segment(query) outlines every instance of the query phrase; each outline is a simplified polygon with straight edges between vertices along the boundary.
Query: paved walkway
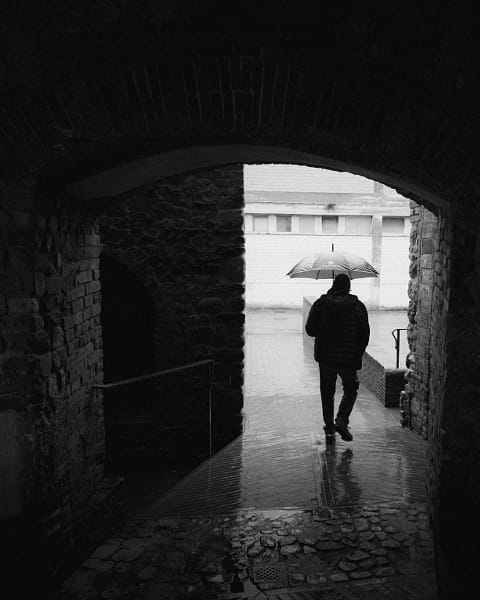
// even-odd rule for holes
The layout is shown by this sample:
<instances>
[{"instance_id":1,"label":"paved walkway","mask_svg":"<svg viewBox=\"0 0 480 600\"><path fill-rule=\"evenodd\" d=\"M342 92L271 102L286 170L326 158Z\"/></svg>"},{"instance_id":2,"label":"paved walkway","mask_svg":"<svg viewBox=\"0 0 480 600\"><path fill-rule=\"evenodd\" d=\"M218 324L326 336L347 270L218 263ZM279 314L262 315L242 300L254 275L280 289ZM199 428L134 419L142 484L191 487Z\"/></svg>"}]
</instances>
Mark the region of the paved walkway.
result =
<instances>
[{"instance_id":1,"label":"paved walkway","mask_svg":"<svg viewBox=\"0 0 480 600\"><path fill-rule=\"evenodd\" d=\"M354 442L345 443L338 436L334 444L326 445L322 430L318 377L310 345L305 343L288 310L248 315L247 322L244 434L155 501L103 546L65 583L62 599L135 598L150 600L164 598L378 598L436 598L429 526L425 508L425 442L399 426L398 410L386 409L365 389L361 388L351 421Z\"/></svg>"}]
</instances>

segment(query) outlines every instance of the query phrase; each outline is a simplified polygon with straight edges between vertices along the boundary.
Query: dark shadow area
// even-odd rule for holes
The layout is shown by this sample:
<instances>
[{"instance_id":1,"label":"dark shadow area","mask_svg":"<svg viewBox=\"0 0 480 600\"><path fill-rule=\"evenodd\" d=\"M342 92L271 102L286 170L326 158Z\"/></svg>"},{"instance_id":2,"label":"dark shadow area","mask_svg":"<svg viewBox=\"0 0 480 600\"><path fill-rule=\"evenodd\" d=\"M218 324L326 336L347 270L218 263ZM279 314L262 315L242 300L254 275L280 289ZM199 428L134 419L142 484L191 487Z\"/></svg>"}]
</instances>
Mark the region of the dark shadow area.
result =
<instances>
[{"instance_id":1,"label":"dark shadow area","mask_svg":"<svg viewBox=\"0 0 480 600\"><path fill-rule=\"evenodd\" d=\"M124 265L109 256L102 254L100 261L102 288L102 319L104 358L104 377L106 383L122 380L153 372L155 365L154 335L155 325L155 308L145 288ZM150 408L149 394L153 390L150 383L135 384L137 398L135 404L136 411ZM130 413L133 408L129 402L131 391L126 387L116 391L115 411L125 410Z\"/></svg>"},{"instance_id":2,"label":"dark shadow area","mask_svg":"<svg viewBox=\"0 0 480 600\"><path fill-rule=\"evenodd\" d=\"M208 456L208 397L206 369L202 367L160 377L152 380L136 382L104 391L104 404L106 447L106 474L123 475L125 482L124 497L127 516L133 515L169 489ZM159 369L155 359L156 307L147 290L128 268L111 256L103 254L100 261L102 288L102 324L104 340L104 379L107 384L153 373Z\"/></svg>"},{"instance_id":3,"label":"dark shadow area","mask_svg":"<svg viewBox=\"0 0 480 600\"><path fill-rule=\"evenodd\" d=\"M104 361L104 379L106 384L128 379L153 372L155 367L154 348L155 314L153 303L144 287L124 265L107 255L102 255L100 263L102 287L102 318ZM154 435L153 418L153 407L155 388L153 382L140 382L106 391L104 395L104 409L106 436L106 471L112 473L122 473L140 468L148 462L148 435ZM143 440L143 458L138 455L142 450L137 443L139 439Z\"/></svg>"}]
</instances>

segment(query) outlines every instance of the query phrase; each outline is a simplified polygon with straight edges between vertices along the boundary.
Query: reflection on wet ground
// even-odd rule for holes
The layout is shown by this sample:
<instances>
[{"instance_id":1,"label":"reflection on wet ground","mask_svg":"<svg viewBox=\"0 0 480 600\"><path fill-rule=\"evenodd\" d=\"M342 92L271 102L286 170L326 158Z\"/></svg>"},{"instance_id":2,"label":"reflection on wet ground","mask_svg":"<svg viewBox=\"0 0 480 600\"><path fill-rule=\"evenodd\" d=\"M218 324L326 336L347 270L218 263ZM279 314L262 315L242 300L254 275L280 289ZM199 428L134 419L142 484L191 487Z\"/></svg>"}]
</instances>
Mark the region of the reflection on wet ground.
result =
<instances>
[{"instance_id":1,"label":"reflection on wet ground","mask_svg":"<svg viewBox=\"0 0 480 600\"><path fill-rule=\"evenodd\" d=\"M243 435L194 472L168 493L142 512L142 516L186 515L212 515L230 512L235 509L269 509L290 507L310 509L395 500L424 500L425 443L414 434L401 428L397 409L385 409L369 391L362 387L351 419L353 442L344 442L338 437L333 445L327 446L323 435L317 364L313 361L311 346L300 333L294 333L296 316L288 314L282 322L282 312L265 315L271 322L260 322L257 315L246 336L246 373ZM341 385L337 386L337 400L341 395Z\"/></svg>"}]
</instances>

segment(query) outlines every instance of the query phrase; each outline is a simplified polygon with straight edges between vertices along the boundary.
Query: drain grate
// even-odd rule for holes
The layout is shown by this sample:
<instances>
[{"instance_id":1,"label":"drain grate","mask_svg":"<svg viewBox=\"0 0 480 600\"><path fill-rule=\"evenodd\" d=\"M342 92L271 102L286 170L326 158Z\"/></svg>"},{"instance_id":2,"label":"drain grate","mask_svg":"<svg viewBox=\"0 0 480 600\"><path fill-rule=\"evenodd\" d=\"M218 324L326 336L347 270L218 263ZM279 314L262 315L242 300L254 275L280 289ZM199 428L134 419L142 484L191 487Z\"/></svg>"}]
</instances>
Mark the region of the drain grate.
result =
<instances>
[{"instance_id":1,"label":"drain grate","mask_svg":"<svg viewBox=\"0 0 480 600\"><path fill-rule=\"evenodd\" d=\"M259 563L252 566L252 577L253 583L257 585L261 589L273 589L285 587L288 585L288 574L286 566L284 563Z\"/></svg>"}]
</instances>

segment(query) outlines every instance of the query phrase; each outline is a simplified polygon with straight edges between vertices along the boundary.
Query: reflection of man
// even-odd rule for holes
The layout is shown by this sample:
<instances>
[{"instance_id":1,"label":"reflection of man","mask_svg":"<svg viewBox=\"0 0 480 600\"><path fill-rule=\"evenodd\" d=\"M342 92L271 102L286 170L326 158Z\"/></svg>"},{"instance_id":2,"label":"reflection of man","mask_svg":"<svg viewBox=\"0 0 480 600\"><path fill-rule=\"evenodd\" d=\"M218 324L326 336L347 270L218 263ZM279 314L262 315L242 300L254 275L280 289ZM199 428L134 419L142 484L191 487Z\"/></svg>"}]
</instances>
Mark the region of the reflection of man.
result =
<instances>
[{"instance_id":1,"label":"reflection of man","mask_svg":"<svg viewBox=\"0 0 480 600\"><path fill-rule=\"evenodd\" d=\"M356 370L361 369L362 357L369 340L370 332L366 307L355 295L350 294L350 278L345 274L339 274L335 278L331 289L315 301L310 311L305 328L308 335L315 337L314 358L319 364L321 397L325 434L332 437L336 430L345 441L351 441L353 437L348 428L349 418L356 400L359 384ZM341 377L344 392L334 423L334 398L337 375Z\"/></svg>"}]
</instances>

